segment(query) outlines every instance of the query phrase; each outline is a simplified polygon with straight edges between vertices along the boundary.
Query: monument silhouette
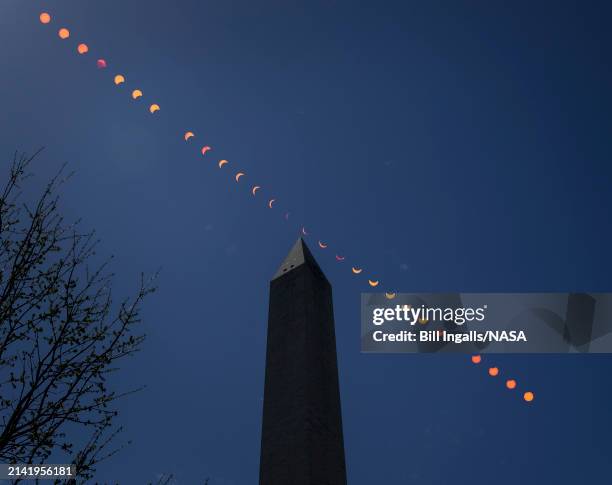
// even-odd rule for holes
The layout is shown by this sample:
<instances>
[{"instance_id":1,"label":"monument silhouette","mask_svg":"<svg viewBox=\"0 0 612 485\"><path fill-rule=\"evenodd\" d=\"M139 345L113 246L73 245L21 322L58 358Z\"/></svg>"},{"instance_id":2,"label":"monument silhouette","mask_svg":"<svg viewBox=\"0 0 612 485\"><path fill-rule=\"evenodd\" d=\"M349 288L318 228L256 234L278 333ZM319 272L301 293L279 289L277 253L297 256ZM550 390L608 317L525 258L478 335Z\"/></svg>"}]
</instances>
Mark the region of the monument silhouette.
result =
<instances>
[{"instance_id":1,"label":"monument silhouette","mask_svg":"<svg viewBox=\"0 0 612 485\"><path fill-rule=\"evenodd\" d=\"M270 292L260 466L260 485L346 485L346 474L332 298L332 288L304 241L299 238L270 282Z\"/></svg>"}]
</instances>

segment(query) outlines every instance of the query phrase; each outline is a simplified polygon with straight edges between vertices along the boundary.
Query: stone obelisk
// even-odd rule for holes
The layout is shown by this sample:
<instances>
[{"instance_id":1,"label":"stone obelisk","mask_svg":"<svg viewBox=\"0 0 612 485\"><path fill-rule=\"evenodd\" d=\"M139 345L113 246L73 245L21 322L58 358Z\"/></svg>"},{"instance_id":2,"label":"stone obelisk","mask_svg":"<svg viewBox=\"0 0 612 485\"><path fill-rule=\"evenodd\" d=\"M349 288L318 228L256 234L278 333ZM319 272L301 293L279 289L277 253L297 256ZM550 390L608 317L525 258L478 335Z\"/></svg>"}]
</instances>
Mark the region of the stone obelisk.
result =
<instances>
[{"instance_id":1,"label":"stone obelisk","mask_svg":"<svg viewBox=\"0 0 612 485\"><path fill-rule=\"evenodd\" d=\"M299 238L270 282L270 294L260 466L260 485L346 485L346 475L337 362L331 286L303 240Z\"/></svg>"}]
</instances>

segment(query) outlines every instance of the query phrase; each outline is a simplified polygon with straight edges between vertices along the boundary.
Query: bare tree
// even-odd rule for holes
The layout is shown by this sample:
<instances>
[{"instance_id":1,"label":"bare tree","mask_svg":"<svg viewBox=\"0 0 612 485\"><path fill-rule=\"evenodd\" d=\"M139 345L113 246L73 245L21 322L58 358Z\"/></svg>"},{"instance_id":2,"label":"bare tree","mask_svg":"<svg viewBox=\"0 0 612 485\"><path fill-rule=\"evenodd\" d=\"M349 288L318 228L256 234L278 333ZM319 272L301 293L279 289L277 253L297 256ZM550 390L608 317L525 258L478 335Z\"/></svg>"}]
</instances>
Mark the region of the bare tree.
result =
<instances>
[{"instance_id":1,"label":"bare tree","mask_svg":"<svg viewBox=\"0 0 612 485\"><path fill-rule=\"evenodd\" d=\"M158 480L155 485L172 485L176 483L177 483L175 479L173 474L169 473L171 474L161 474L158 478ZM209 485L211 479L207 478L206 478L203 485ZM147 484L152 485L152 483Z\"/></svg>"},{"instance_id":2,"label":"bare tree","mask_svg":"<svg viewBox=\"0 0 612 485\"><path fill-rule=\"evenodd\" d=\"M110 389L107 380L120 361L138 351L145 336L137 331L142 300L154 290L153 279L147 281L141 276L140 287L135 296L115 303L111 296L112 274L107 271L108 259L97 265L95 252L98 242L92 232L79 232L79 224L66 224L58 209L58 191L66 179L62 171L49 182L36 202L31 204L23 203L22 186L29 177L27 171L33 159L15 154L8 179L0 195L0 463L43 463L51 456L56 464L62 458L76 466L79 484L93 477L96 464L120 450L114 439L121 430L114 422L117 412L114 404L118 398L134 390L118 393Z\"/></svg>"},{"instance_id":3,"label":"bare tree","mask_svg":"<svg viewBox=\"0 0 612 485\"><path fill-rule=\"evenodd\" d=\"M156 485L170 485L174 483L174 478L173 474L161 474L158 480Z\"/></svg>"}]
</instances>

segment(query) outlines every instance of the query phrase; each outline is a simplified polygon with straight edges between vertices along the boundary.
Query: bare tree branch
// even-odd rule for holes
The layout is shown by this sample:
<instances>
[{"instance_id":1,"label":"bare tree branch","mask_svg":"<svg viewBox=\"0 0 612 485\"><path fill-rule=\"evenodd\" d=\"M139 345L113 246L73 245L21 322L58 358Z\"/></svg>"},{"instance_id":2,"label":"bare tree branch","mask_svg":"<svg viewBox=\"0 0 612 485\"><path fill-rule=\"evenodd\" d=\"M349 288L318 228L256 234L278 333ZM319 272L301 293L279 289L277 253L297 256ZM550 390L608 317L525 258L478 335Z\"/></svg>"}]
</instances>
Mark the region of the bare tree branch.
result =
<instances>
[{"instance_id":1,"label":"bare tree branch","mask_svg":"<svg viewBox=\"0 0 612 485\"><path fill-rule=\"evenodd\" d=\"M111 372L117 370L119 361L138 352L145 337L136 331L143 299L155 289L155 278L147 279L142 275L136 296L114 303L111 292L113 274L107 271L109 260L91 268L98 242L93 232L80 232L78 223L66 224L58 209L58 191L69 176L63 168L46 186L34 205L22 203L22 185L29 177L27 170L35 156L29 158L15 154L7 181L0 194L0 461L10 463L43 463L51 454L64 453L76 467L80 483L92 477L96 464L118 452L111 444L121 430L112 423L117 414L113 404L122 396L109 388L107 381ZM89 440L77 444L66 436L76 428L89 430Z\"/></svg>"}]
</instances>

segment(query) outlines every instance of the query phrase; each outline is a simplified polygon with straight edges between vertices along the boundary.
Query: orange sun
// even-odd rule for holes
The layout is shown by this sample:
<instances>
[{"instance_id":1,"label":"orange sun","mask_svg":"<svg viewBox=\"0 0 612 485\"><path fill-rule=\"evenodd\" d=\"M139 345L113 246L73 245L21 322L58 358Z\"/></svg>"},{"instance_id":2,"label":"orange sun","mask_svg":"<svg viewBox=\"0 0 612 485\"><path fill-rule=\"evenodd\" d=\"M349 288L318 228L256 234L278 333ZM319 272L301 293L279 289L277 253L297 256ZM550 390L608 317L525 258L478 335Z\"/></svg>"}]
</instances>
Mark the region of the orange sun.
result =
<instances>
[{"instance_id":1,"label":"orange sun","mask_svg":"<svg viewBox=\"0 0 612 485\"><path fill-rule=\"evenodd\" d=\"M516 380L512 379L510 379L506 381L506 387L509 389L515 389L517 385Z\"/></svg>"},{"instance_id":2,"label":"orange sun","mask_svg":"<svg viewBox=\"0 0 612 485\"><path fill-rule=\"evenodd\" d=\"M499 373L499 369L496 367L493 367L489 368L489 375L493 377L497 376Z\"/></svg>"},{"instance_id":3,"label":"orange sun","mask_svg":"<svg viewBox=\"0 0 612 485\"><path fill-rule=\"evenodd\" d=\"M44 13L41 13L39 18L41 23L43 24L47 24L50 23L51 19L51 15L46 12L42 12Z\"/></svg>"},{"instance_id":4,"label":"orange sun","mask_svg":"<svg viewBox=\"0 0 612 485\"><path fill-rule=\"evenodd\" d=\"M473 355L471 358L472 363L477 364L479 364L480 363L482 359L480 355Z\"/></svg>"},{"instance_id":5,"label":"orange sun","mask_svg":"<svg viewBox=\"0 0 612 485\"><path fill-rule=\"evenodd\" d=\"M523 397L526 402L530 402L534 400L534 393L529 391L527 392L525 392Z\"/></svg>"},{"instance_id":6,"label":"orange sun","mask_svg":"<svg viewBox=\"0 0 612 485\"><path fill-rule=\"evenodd\" d=\"M87 53L89 49L87 45L83 43L82 43L78 45L77 50L79 54L83 54Z\"/></svg>"},{"instance_id":7,"label":"orange sun","mask_svg":"<svg viewBox=\"0 0 612 485\"><path fill-rule=\"evenodd\" d=\"M62 39L67 39L70 35L70 34L69 30L65 28L61 28L58 32L58 36Z\"/></svg>"}]
</instances>

